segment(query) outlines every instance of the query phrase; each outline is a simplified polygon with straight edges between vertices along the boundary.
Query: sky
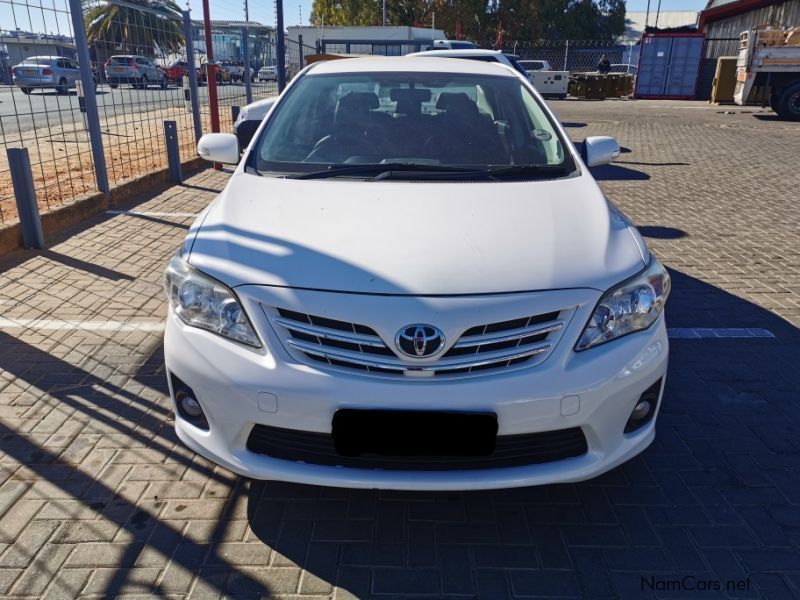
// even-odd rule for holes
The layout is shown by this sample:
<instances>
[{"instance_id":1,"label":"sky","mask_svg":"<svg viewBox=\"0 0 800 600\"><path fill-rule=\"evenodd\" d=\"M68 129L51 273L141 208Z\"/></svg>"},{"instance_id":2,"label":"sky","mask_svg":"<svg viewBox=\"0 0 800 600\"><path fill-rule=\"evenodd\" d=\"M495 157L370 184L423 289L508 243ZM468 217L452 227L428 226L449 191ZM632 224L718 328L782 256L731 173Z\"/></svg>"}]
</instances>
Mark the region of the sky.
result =
<instances>
[{"instance_id":1,"label":"sky","mask_svg":"<svg viewBox=\"0 0 800 600\"><path fill-rule=\"evenodd\" d=\"M68 0L0 0L0 29L11 30L18 28L29 31L71 35L71 27L68 16ZM228 20L244 20L244 0L210 0L211 19ZM307 25L313 0L284 0L284 23L287 27L301 23ZM266 25L275 25L274 0L248 0L250 19ZM706 5L706 0L662 0L661 10L700 10ZM182 8L189 7L194 19L202 18L202 0L175 0ZM627 11L645 11L647 6L647 0L627 0ZM651 0L650 10L654 12L658 4L658 0Z\"/></svg>"}]
</instances>

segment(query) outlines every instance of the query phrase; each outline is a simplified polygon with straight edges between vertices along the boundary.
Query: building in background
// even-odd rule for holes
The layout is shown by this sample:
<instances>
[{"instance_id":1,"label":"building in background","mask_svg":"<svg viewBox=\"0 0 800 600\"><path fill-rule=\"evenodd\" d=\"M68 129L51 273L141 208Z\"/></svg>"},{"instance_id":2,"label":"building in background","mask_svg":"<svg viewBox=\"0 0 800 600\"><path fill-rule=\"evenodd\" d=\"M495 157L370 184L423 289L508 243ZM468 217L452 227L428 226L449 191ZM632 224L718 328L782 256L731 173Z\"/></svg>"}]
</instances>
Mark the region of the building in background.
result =
<instances>
[{"instance_id":1,"label":"building in background","mask_svg":"<svg viewBox=\"0 0 800 600\"><path fill-rule=\"evenodd\" d=\"M211 20L212 31L211 35L213 52L215 61L234 61L238 62L243 60L243 30L247 28L250 51L251 66L256 69L268 65L274 66L276 62L274 52L277 37L275 28L253 21ZM193 39L195 52L200 57L204 57L206 53L206 46L203 23L201 20L193 20L192 25Z\"/></svg>"},{"instance_id":2,"label":"building in background","mask_svg":"<svg viewBox=\"0 0 800 600\"><path fill-rule=\"evenodd\" d=\"M710 0L699 16L698 28L705 33L706 41L698 86L698 98L706 99L710 98L718 58L725 56L736 56L738 52L739 39L742 32L761 25L772 25L783 28L800 26L800 0Z\"/></svg>"},{"instance_id":3,"label":"building in background","mask_svg":"<svg viewBox=\"0 0 800 600\"><path fill-rule=\"evenodd\" d=\"M292 26L287 28L289 41L297 42L301 35L303 44L325 53L368 54L398 56L427 49L435 39L447 39L443 30L405 26L348 26L319 28L314 26Z\"/></svg>"}]
</instances>

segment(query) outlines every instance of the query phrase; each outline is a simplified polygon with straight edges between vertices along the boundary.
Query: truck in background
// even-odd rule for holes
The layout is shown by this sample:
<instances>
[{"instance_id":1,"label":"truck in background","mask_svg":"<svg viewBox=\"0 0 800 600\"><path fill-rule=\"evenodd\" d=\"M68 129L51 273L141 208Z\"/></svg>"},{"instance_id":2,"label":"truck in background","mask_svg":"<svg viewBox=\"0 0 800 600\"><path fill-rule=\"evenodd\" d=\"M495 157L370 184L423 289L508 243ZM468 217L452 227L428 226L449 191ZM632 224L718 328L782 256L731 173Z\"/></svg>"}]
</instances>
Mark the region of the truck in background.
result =
<instances>
[{"instance_id":1,"label":"truck in background","mask_svg":"<svg viewBox=\"0 0 800 600\"><path fill-rule=\"evenodd\" d=\"M782 118L788 120L800 120L800 27L789 30L765 27L751 29L741 34L737 62L737 72L734 101L738 105L753 103L767 104Z\"/></svg>"}]
</instances>

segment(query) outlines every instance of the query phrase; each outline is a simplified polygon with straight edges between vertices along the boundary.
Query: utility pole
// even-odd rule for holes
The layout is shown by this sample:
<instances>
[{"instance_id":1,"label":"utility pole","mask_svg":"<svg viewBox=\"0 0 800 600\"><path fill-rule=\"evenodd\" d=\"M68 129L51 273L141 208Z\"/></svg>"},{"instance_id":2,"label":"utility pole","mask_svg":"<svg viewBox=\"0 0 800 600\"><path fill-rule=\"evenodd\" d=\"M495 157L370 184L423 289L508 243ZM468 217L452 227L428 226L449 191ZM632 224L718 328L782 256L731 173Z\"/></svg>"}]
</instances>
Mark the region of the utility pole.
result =
<instances>
[{"instance_id":1,"label":"utility pole","mask_svg":"<svg viewBox=\"0 0 800 600\"><path fill-rule=\"evenodd\" d=\"M382 26L385 27L387 23L387 11L386 0L383 0L382 5Z\"/></svg>"},{"instance_id":2,"label":"utility pole","mask_svg":"<svg viewBox=\"0 0 800 600\"><path fill-rule=\"evenodd\" d=\"M219 112L216 81L216 75L217 71L213 56L212 40L210 16L209 0L203 0L204 33L206 49L206 77L208 89L210 115L211 119L211 128L212 132L220 132Z\"/></svg>"},{"instance_id":3,"label":"utility pole","mask_svg":"<svg viewBox=\"0 0 800 600\"><path fill-rule=\"evenodd\" d=\"M249 9L248 0L244 0L244 18L246 22L249 22Z\"/></svg>"},{"instance_id":4,"label":"utility pole","mask_svg":"<svg viewBox=\"0 0 800 600\"><path fill-rule=\"evenodd\" d=\"M282 92L286 86L287 75L286 72L286 55L285 46L284 25L283 0L276 0L276 18L277 40L276 46L277 60L277 66L278 88L279 92ZM207 2L209 0L203 0Z\"/></svg>"}]
</instances>

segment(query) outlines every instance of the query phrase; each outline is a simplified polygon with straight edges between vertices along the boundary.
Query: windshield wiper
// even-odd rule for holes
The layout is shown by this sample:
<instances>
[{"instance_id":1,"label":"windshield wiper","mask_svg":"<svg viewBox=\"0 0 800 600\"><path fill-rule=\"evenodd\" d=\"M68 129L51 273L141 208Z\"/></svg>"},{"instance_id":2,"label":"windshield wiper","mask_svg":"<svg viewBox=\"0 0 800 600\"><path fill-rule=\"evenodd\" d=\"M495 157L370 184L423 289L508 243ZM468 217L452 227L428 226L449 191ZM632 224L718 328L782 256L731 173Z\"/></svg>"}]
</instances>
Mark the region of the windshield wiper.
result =
<instances>
[{"instance_id":1,"label":"windshield wiper","mask_svg":"<svg viewBox=\"0 0 800 600\"><path fill-rule=\"evenodd\" d=\"M494 180L518 176L527 179L547 179L567 175L571 172L563 165L514 165L481 169L444 165L417 163L378 163L376 164L348 165L332 165L324 170L288 176L294 179L320 179L344 176L374 175L368 181L378 181L390 179L452 179L456 180L475 179L487 179Z\"/></svg>"},{"instance_id":2,"label":"windshield wiper","mask_svg":"<svg viewBox=\"0 0 800 600\"><path fill-rule=\"evenodd\" d=\"M343 176L376 175L371 179L376 180L386 178L386 174L395 173L423 173L428 175L445 173L462 174L473 174L475 169L433 164L409 163L375 163L377 164L343 165L331 165L327 169L287 176L293 179L322 179Z\"/></svg>"}]
</instances>

